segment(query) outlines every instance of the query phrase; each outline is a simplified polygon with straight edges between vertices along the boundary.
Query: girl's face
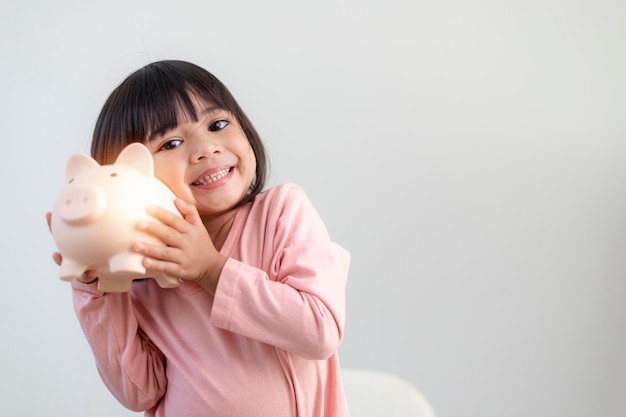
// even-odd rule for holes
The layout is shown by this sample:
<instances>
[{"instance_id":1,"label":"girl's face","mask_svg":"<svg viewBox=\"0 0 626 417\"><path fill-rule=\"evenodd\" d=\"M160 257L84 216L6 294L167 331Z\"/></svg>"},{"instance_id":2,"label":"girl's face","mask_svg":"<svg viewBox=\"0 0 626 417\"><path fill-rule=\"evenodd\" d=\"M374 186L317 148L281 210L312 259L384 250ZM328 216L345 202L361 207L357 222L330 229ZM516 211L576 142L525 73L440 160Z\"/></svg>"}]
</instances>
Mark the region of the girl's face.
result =
<instances>
[{"instance_id":1,"label":"girl's face","mask_svg":"<svg viewBox=\"0 0 626 417\"><path fill-rule=\"evenodd\" d=\"M155 176L165 183L178 197L196 206L201 216L206 220L228 212L246 195L254 178L256 170L256 161L254 153L240 125L230 112L205 105L196 101L197 123L182 114L178 115L180 122L177 127L150 140L148 147L153 155L155 166Z\"/></svg>"}]
</instances>

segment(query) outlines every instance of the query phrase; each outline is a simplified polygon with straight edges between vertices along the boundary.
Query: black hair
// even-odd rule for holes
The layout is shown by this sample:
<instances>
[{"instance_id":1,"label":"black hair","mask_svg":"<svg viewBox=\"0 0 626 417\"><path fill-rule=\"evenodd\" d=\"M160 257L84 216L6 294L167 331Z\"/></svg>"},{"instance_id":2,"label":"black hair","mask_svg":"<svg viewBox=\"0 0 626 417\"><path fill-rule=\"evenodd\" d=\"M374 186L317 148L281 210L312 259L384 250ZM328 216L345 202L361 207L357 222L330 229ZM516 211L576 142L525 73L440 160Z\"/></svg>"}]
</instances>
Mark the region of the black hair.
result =
<instances>
[{"instance_id":1,"label":"black hair","mask_svg":"<svg viewBox=\"0 0 626 417\"><path fill-rule=\"evenodd\" d=\"M108 97L98 117L93 134L91 146L91 155L101 164L111 164L124 147L133 142L145 143L153 137L176 127L180 123L178 119L180 112L194 122L198 119L192 96L206 104L230 112L235 118L241 127L254 152L256 160L256 174L249 191L240 204L249 201L264 189L268 168L268 162L264 146L258 133L235 99L223 83L208 71L192 63L176 60L165 60L151 63L130 74Z\"/></svg>"}]
</instances>

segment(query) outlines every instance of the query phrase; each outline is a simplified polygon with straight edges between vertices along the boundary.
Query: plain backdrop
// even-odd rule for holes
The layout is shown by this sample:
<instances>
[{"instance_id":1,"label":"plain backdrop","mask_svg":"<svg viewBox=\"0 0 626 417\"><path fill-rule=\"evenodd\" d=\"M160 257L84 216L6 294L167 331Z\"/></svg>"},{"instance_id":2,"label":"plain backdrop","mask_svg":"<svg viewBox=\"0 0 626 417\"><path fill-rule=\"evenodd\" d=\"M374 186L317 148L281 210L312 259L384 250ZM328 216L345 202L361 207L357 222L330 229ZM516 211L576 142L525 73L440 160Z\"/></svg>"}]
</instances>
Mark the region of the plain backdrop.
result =
<instances>
[{"instance_id":1,"label":"plain backdrop","mask_svg":"<svg viewBox=\"0 0 626 417\"><path fill-rule=\"evenodd\" d=\"M50 257L55 248L44 219L62 185L65 160L73 152L87 152L94 121L107 95L132 70L157 59L185 59L209 69L230 88L265 140L272 164L270 185L291 181L303 186L326 222L332 237L353 253L347 296L348 320L340 355L343 366L384 370L408 379L424 393L440 417L626 416L626 3L621 0L411 0L266 1L110 0L105 2L25 0L0 5L0 111L2 136L0 241L3 271L0 302L0 416L130 416L105 389L72 310L70 285L58 280L58 269Z\"/></svg>"}]
</instances>

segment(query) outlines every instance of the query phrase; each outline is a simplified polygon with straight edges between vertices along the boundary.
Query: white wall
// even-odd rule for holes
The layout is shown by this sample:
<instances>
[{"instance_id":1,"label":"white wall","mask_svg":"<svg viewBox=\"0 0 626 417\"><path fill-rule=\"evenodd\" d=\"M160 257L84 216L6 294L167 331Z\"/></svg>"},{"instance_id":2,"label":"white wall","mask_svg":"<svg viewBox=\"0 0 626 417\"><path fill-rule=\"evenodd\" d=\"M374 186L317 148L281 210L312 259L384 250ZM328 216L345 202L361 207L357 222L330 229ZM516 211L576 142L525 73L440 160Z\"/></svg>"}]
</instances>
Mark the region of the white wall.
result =
<instances>
[{"instance_id":1,"label":"white wall","mask_svg":"<svg viewBox=\"0 0 626 417\"><path fill-rule=\"evenodd\" d=\"M69 153L87 151L93 123L106 96L128 73L151 60L169 58L189 59L211 70L229 86L262 134L272 157L272 184L293 180L303 185L326 220L331 234L354 254L348 293L348 327L340 358L345 366L383 369L406 377L423 391L441 417L625 416L626 382L626 120L626 2L609 0L411 1L390 0L276 1L111 0L104 2L27 0L0 5L0 110L4 162L0 164L3 198L0 241L4 268L0 305L0 416L128 416L102 386L72 310L68 285L57 280L57 268L50 259L54 246L43 219L61 186L64 163Z\"/></svg>"}]
</instances>

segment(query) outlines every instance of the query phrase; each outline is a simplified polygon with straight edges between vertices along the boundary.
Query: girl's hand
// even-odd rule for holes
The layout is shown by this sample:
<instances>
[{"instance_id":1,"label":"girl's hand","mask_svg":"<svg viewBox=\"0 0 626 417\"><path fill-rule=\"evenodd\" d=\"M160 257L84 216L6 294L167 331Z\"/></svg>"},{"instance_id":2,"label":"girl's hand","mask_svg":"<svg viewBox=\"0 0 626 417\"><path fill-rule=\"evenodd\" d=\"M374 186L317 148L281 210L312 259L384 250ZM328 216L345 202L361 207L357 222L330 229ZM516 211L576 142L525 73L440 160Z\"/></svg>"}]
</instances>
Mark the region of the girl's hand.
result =
<instances>
[{"instance_id":1,"label":"girl's hand","mask_svg":"<svg viewBox=\"0 0 626 417\"><path fill-rule=\"evenodd\" d=\"M140 221L137 225L138 229L148 233L162 241L166 246L141 242L133 242L132 249L145 256L143 263L146 268L162 272L173 277L196 282L211 293L215 293L220 273L227 258L218 252L209 235L195 206L188 204L181 199L176 199L175 204L184 218L179 217L167 210L156 206L148 207L148 213L161 222Z\"/></svg>"},{"instance_id":2,"label":"girl's hand","mask_svg":"<svg viewBox=\"0 0 626 417\"><path fill-rule=\"evenodd\" d=\"M83 283L91 283L97 280L96 271L92 270L87 270L79 277L76 280ZM60 266L62 262L62 256L59 252L55 252L51 255L55 263ZM52 212L47 212L45 216L46 220L49 229L50 231L51 226Z\"/></svg>"}]
</instances>

